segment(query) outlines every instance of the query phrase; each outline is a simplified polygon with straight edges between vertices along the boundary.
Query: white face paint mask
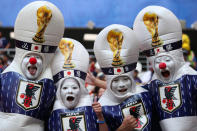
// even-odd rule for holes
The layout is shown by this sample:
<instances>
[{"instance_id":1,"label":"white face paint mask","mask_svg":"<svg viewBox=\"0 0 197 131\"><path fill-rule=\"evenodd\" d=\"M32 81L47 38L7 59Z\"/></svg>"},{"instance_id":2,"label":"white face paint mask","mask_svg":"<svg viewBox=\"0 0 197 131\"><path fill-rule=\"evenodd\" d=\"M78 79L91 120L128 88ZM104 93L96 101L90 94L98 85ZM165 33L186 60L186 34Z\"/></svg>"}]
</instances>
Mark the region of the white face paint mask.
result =
<instances>
[{"instance_id":1,"label":"white face paint mask","mask_svg":"<svg viewBox=\"0 0 197 131\"><path fill-rule=\"evenodd\" d=\"M43 60L41 56L37 54L32 53L25 55L25 56L22 61L21 65L21 69L23 73L27 79L33 80L37 79L42 72L43 70Z\"/></svg>"},{"instance_id":2,"label":"white face paint mask","mask_svg":"<svg viewBox=\"0 0 197 131\"><path fill-rule=\"evenodd\" d=\"M165 82L169 82L173 77L175 73L175 63L171 57L169 56L163 55L165 56L162 56L156 57L154 63L155 71L160 79Z\"/></svg>"},{"instance_id":3,"label":"white face paint mask","mask_svg":"<svg viewBox=\"0 0 197 131\"><path fill-rule=\"evenodd\" d=\"M121 96L122 96L128 93L129 92L131 92L132 84L132 83L131 79L127 76L119 76L117 77L112 80L111 87L112 91L116 94L114 95Z\"/></svg>"},{"instance_id":4,"label":"white face paint mask","mask_svg":"<svg viewBox=\"0 0 197 131\"><path fill-rule=\"evenodd\" d=\"M80 87L77 81L73 78L69 78L65 80L60 88L61 89L60 91L60 95L63 103L68 109L72 109L75 108L79 101L80 97Z\"/></svg>"}]
</instances>

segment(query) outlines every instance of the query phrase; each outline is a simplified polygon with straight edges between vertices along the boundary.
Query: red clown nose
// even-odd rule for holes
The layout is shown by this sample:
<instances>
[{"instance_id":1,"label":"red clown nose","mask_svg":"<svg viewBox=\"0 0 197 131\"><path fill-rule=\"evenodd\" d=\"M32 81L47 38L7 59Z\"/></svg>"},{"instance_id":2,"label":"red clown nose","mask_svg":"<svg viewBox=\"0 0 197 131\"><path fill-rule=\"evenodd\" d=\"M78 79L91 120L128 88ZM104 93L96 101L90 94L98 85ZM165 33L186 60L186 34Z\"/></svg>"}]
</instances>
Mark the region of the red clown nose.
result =
<instances>
[{"instance_id":1,"label":"red clown nose","mask_svg":"<svg viewBox=\"0 0 197 131\"><path fill-rule=\"evenodd\" d=\"M35 57L31 57L29 60L29 63L32 64L36 64L37 62L36 58Z\"/></svg>"},{"instance_id":2,"label":"red clown nose","mask_svg":"<svg viewBox=\"0 0 197 131\"><path fill-rule=\"evenodd\" d=\"M159 66L160 69L165 69L166 68L166 64L164 63L160 63Z\"/></svg>"}]
</instances>

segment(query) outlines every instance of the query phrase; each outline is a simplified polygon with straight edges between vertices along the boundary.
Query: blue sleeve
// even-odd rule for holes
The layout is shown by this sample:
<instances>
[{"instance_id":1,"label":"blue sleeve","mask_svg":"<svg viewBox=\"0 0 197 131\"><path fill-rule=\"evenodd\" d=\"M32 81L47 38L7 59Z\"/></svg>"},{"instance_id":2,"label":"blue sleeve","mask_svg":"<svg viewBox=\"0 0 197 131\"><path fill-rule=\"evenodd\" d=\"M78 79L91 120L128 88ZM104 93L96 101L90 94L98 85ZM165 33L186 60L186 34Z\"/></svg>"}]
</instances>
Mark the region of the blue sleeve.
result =
<instances>
[{"instance_id":1,"label":"blue sleeve","mask_svg":"<svg viewBox=\"0 0 197 131\"><path fill-rule=\"evenodd\" d=\"M150 88L150 84L145 84L147 85L144 85L141 87L147 90L151 89Z\"/></svg>"},{"instance_id":2,"label":"blue sleeve","mask_svg":"<svg viewBox=\"0 0 197 131\"><path fill-rule=\"evenodd\" d=\"M7 46L8 42L5 38L3 41L3 47L5 48Z\"/></svg>"}]
</instances>

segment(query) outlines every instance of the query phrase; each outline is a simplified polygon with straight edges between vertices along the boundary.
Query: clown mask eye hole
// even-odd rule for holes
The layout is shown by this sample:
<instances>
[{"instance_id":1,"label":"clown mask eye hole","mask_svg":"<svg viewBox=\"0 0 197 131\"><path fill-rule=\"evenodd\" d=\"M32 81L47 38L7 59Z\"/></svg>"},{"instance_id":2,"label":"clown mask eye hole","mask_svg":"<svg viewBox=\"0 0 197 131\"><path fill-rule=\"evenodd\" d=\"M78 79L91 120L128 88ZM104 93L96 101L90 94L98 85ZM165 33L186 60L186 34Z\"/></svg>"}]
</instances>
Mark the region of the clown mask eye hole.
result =
<instances>
[{"instance_id":1,"label":"clown mask eye hole","mask_svg":"<svg viewBox=\"0 0 197 131\"><path fill-rule=\"evenodd\" d=\"M112 81L116 83L117 81L118 83L119 78L118 80L117 78Z\"/></svg>"},{"instance_id":2,"label":"clown mask eye hole","mask_svg":"<svg viewBox=\"0 0 197 131\"><path fill-rule=\"evenodd\" d=\"M79 88L77 87L73 87L74 90L75 88L75 90Z\"/></svg>"},{"instance_id":3,"label":"clown mask eye hole","mask_svg":"<svg viewBox=\"0 0 197 131\"><path fill-rule=\"evenodd\" d=\"M169 62L170 62L170 59L168 59L164 61Z\"/></svg>"},{"instance_id":4,"label":"clown mask eye hole","mask_svg":"<svg viewBox=\"0 0 197 131\"><path fill-rule=\"evenodd\" d=\"M129 78L127 77L123 77L124 82L125 81L129 80Z\"/></svg>"},{"instance_id":5,"label":"clown mask eye hole","mask_svg":"<svg viewBox=\"0 0 197 131\"><path fill-rule=\"evenodd\" d=\"M159 64L161 62L160 58L156 58L155 61L155 63Z\"/></svg>"},{"instance_id":6,"label":"clown mask eye hole","mask_svg":"<svg viewBox=\"0 0 197 131\"><path fill-rule=\"evenodd\" d=\"M172 60L168 57L166 57L165 60L166 62L170 62Z\"/></svg>"},{"instance_id":7,"label":"clown mask eye hole","mask_svg":"<svg viewBox=\"0 0 197 131\"><path fill-rule=\"evenodd\" d=\"M64 88L61 88L65 90L69 88L67 87L63 87Z\"/></svg>"},{"instance_id":8,"label":"clown mask eye hole","mask_svg":"<svg viewBox=\"0 0 197 131\"><path fill-rule=\"evenodd\" d=\"M39 56L35 56L36 59L40 59L40 57Z\"/></svg>"}]
</instances>

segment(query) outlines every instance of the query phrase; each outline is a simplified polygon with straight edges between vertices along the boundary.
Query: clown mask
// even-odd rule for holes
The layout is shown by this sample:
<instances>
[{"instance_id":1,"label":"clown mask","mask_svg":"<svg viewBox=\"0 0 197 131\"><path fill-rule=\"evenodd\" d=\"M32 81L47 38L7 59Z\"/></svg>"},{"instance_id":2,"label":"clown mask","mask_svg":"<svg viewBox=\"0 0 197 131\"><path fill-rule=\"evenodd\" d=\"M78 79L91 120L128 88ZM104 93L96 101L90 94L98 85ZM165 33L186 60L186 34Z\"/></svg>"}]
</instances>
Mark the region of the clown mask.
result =
<instances>
[{"instance_id":1,"label":"clown mask","mask_svg":"<svg viewBox=\"0 0 197 131\"><path fill-rule=\"evenodd\" d=\"M165 55L161 56L159 56L155 58L154 65L155 71L158 76L161 80L165 82L169 82L173 77L175 73L175 62L174 62L172 57Z\"/></svg>"},{"instance_id":2,"label":"clown mask","mask_svg":"<svg viewBox=\"0 0 197 131\"><path fill-rule=\"evenodd\" d=\"M21 69L26 78L31 79L29 80L33 80L37 79L42 72L43 70L43 60L41 56L37 54L31 53L30 53L26 55L25 56L22 61L21 65Z\"/></svg>"},{"instance_id":3,"label":"clown mask","mask_svg":"<svg viewBox=\"0 0 197 131\"><path fill-rule=\"evenodd\" d=\"M60 94L62 101L64 105L65 106L69 109L71 109L75 108L78 103L79 103L80 93L80 87L78 81L73 78L68 78L64 80L62 86L60 88Z\"/></svg>"},{"instance_id":4,"label":"clown mask","mask_svg":"<svg viewBox=\"0 0 197 131\"><path fill-rule=\"evenodd\" d=\"M115 77L112 81L111 86L111 90L116 94L114 95L121 96L125 95L129 92L131 92L132 83L131 79L127 76L117 76L119 77Z\"/></svg>"}]
</instances>

